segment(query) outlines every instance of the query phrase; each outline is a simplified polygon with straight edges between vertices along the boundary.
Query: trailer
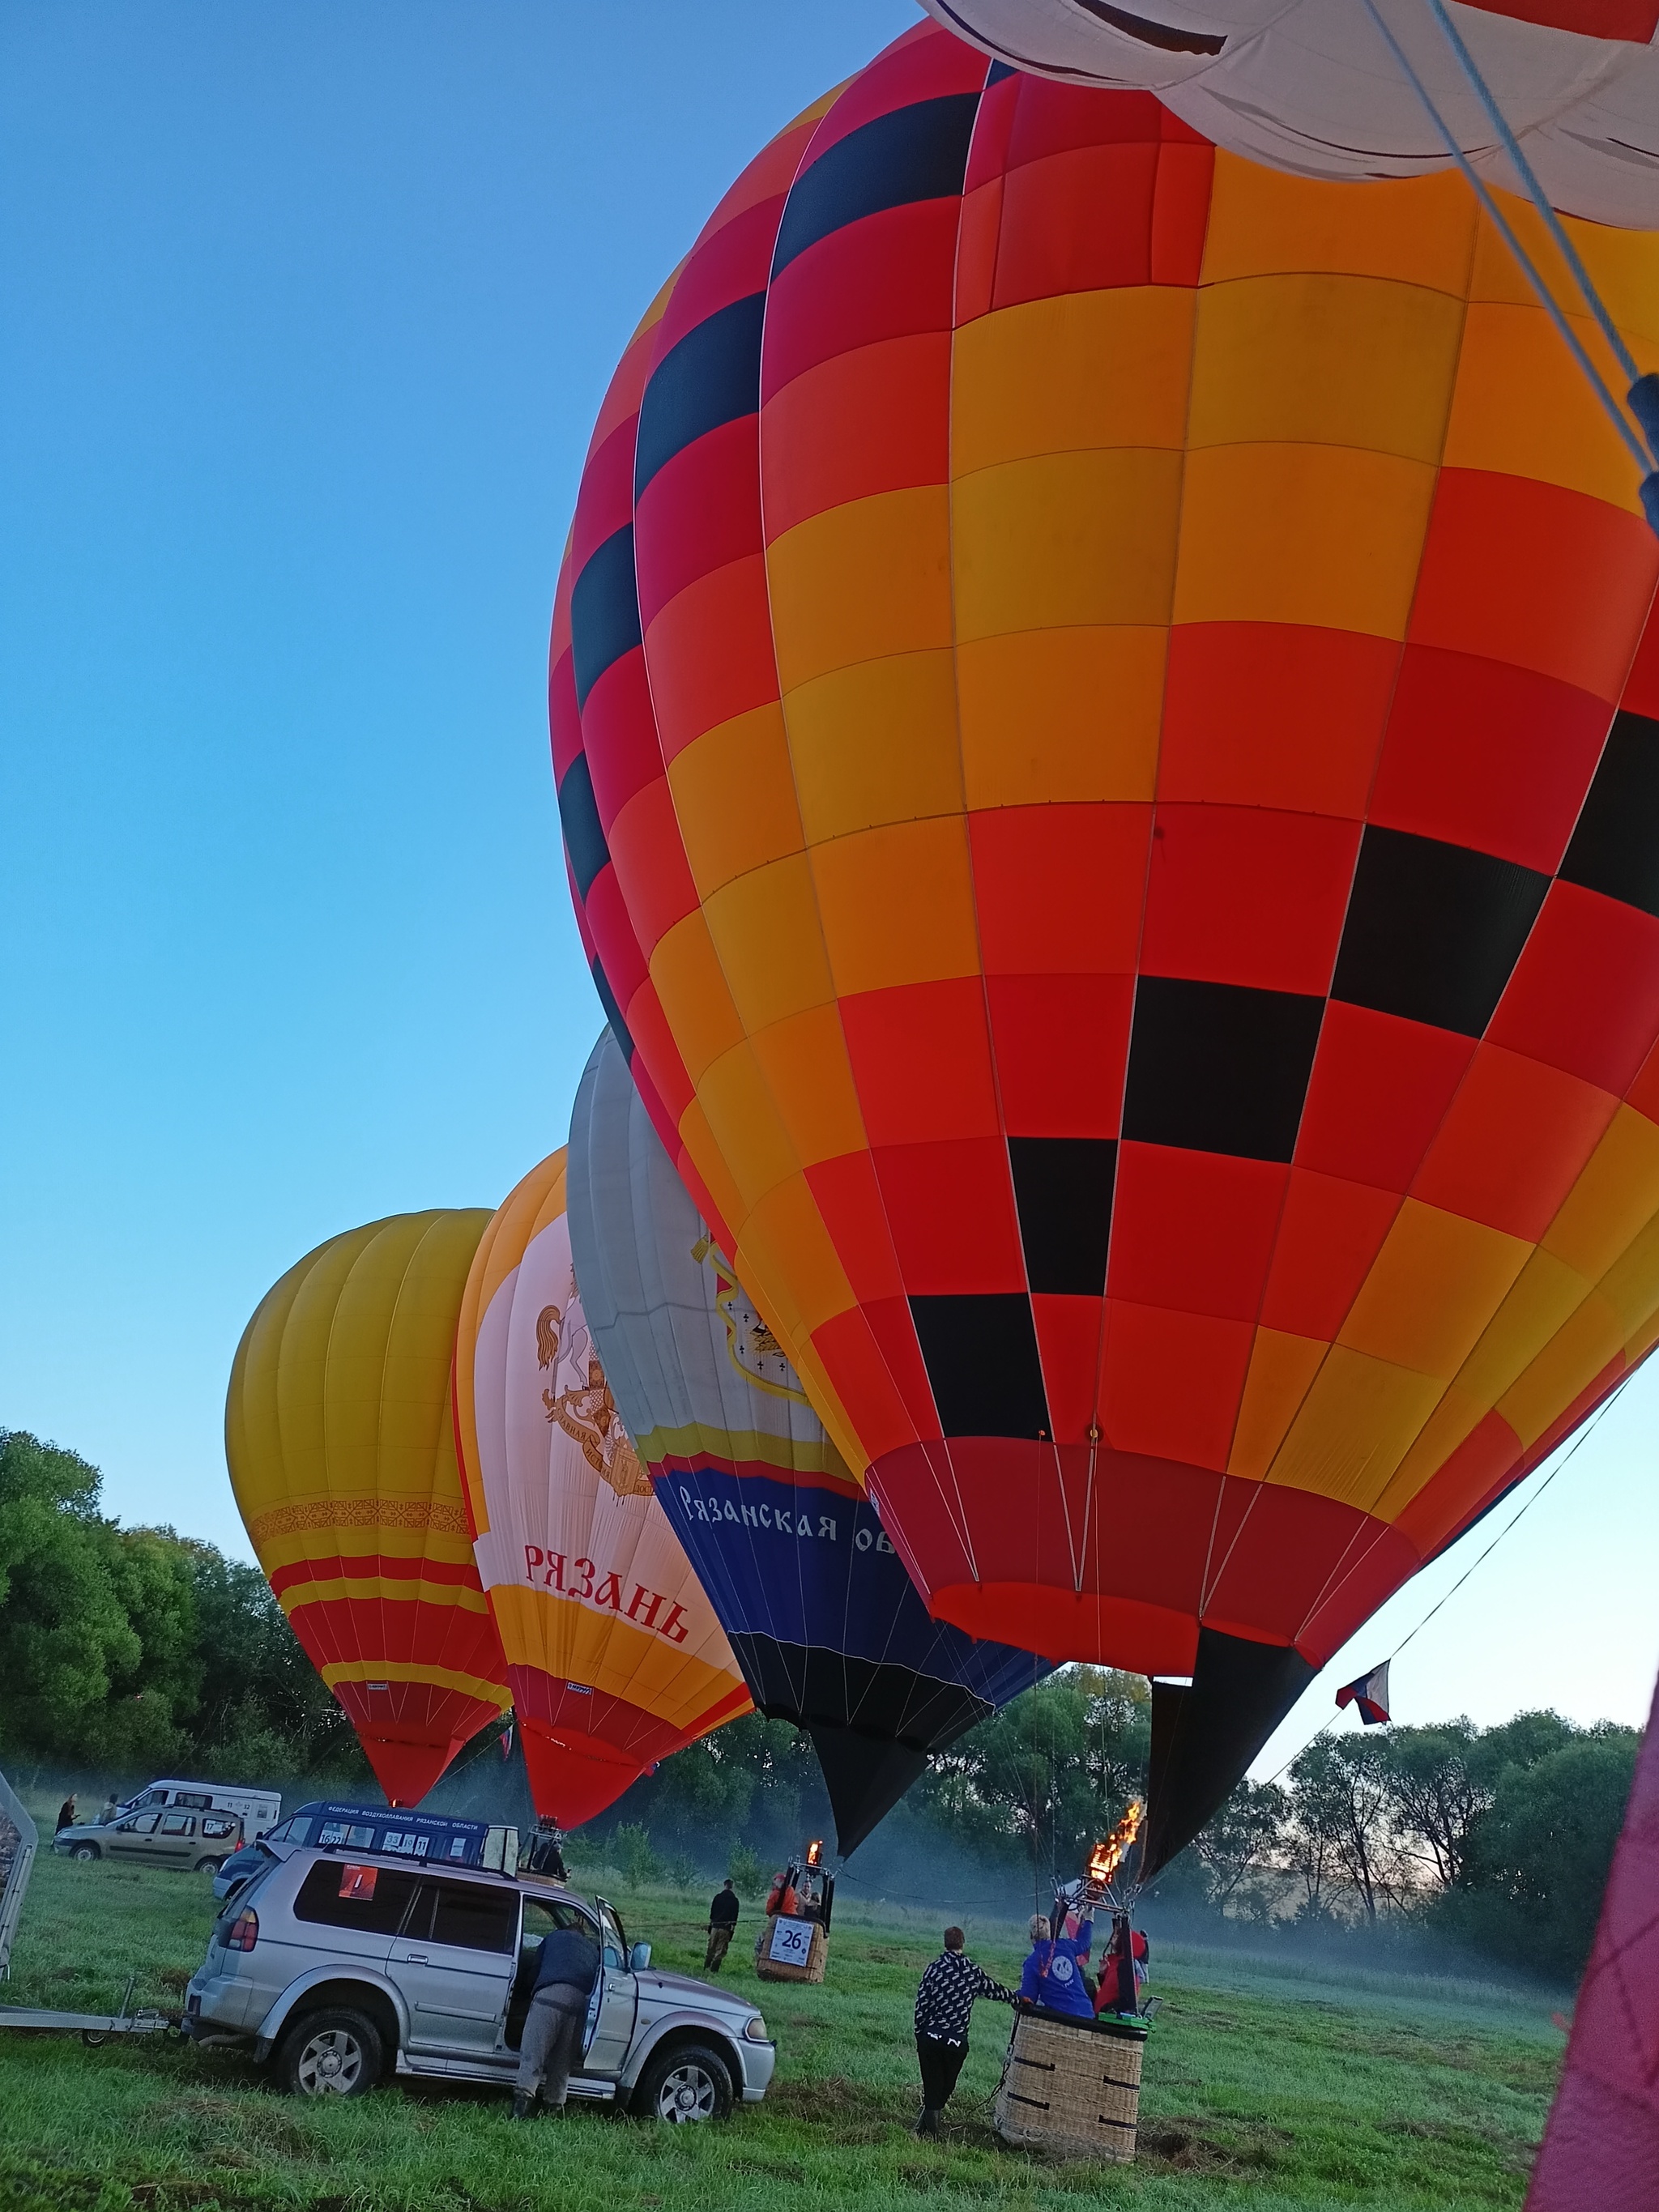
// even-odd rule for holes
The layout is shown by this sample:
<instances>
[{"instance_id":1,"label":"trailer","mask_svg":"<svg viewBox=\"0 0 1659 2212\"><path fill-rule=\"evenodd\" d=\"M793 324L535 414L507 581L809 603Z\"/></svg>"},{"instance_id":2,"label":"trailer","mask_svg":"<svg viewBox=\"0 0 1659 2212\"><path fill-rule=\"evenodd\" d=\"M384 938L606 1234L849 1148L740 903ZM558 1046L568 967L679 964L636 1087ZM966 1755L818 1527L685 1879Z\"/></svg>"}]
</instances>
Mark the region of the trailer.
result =
<instances>
[{"instance_id":1,"label":"trailer","mask_svg":"<svg viewBox=\"0 0 1659 2212\"><path fill-rule=\"evenodd\" d=\"M3 1777L0 1774L0 1980L9 1979L10 1957L40 1838L33 1821ZM79 2033L90 2047L115 2034L149 2034L173 2027L169 2015L153 2008L131 2009L131 1999L135 1978L130 1977L118 2014L82 2014L50 2008L0 2006L0 2028Z\"/></svg>"},{"instance_id":2,"label":"trailer","mask_svg":"<svg viewBox=\"0 0 1659 2212\"><path fill-rule=\"evenodd\" d=\"M4 1778L0 1774L0 1980L9 1979L10 1954L38 1844L38 1832L33 1820Z\"/></svg>"}]
</instances>

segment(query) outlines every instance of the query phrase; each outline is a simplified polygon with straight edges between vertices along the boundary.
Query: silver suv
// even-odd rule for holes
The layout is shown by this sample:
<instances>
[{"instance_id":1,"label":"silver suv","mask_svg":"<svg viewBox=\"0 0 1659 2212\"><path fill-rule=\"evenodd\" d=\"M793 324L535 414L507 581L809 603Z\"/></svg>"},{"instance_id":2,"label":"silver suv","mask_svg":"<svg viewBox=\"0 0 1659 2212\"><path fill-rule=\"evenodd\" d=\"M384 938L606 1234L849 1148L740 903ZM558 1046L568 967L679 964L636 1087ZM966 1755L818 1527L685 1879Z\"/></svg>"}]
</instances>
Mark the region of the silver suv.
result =
<instances>
[{"instance_id":1,"label":"silver suv","mask_svg":"<svg viewBox=\"0 0 1659 2212\"><path fill-rule=\"evenodd\" d=\"M581 2067L570 2077L569 2094L678 2123L725 2118L734 2100L759 2102L773 2075L776 2052L763 2019L744 1996L651 1967L649 1944L629 1944L614 1908L544 1878L426 1869L397 1857L312 1849L270 1864L236 1893L213 1928L205 1960L187 1988L184 2032L203 2045L250 2045L256 2062L271 2061L283 2086L300 2094L361 2094L390 2073L511 2085L540 1941L556 1928L576 1928L599 1948L604 1966L588 2012Z\"/></svg>"}]
</instances>

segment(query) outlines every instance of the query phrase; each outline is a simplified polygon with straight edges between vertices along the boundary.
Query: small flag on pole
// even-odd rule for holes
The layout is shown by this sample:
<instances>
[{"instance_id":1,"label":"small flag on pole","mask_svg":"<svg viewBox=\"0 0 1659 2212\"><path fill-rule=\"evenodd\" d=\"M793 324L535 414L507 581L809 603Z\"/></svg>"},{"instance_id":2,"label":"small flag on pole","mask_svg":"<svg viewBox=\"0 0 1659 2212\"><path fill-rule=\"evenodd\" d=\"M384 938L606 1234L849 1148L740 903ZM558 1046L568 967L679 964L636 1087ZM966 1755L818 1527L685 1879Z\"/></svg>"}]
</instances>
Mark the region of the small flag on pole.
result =
<instances>
[{"instance_id":1,"label":"small flag on pole","mask_svg":"<svg viewBox=\"0 0 1659 2212\"><path fill-rule=\"evenodd\" d=\"M501 1756L504 1761L509 1759L513 1750L514 1730L514 1724L509 1723L499 1740Z\"/></svg>"},{"instance_id":2,"label":"small flag on pole","mask_svg":"<svg viewBox=\"0 0 1659 2212\"><path fill-rule=\"evenodd\" d=\"M1366 1726L1385 1723L1389 1721L1389 1662L1384 1663L1338 1690L1335 1701L1338 1707L1346 1707L1351 1703L1356 1705L1363 1724Z\"/></svg>"}]
</instances>

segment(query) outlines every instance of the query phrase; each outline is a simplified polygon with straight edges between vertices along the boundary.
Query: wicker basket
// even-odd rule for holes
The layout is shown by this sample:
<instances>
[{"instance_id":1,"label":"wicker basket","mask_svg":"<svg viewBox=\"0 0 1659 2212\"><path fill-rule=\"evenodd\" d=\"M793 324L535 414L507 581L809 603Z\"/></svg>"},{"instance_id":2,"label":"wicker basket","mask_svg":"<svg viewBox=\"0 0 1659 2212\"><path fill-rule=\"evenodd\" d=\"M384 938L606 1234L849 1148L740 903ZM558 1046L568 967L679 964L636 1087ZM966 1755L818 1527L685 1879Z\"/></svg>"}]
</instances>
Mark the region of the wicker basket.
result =
<instances>
[{"instance_id":1,"label":"wicker basket","mask_svg":"<svg viewBox=\"0 0 1659 2212\"><path fill-rule=\"evenodd\" d=\"M1134 2160L1146 2026L1109 2016L1092 2021L1036 2008L1018 2012L993 2112L996 2131L1009 2143L1123 2163Z\"/></svg>"},{"instance_id":2,"label":"wicker basket","mask_svg":"<svg viewBox=\"0 0 1659 2212\"><path fill-rule=\"evenodd\" d=\"M824 1979L827 1954L827 1937L822 1924L793 1918L783 1919L783 1925L803 1931L810 1925L811 1931L804 1962L800 1963L773 1956L773 1936L783 1916L769 1916L763 1922L755 1946L755 1968L759 1978L800 1983L822 1983Z\"/></svg>"}]
</instances>

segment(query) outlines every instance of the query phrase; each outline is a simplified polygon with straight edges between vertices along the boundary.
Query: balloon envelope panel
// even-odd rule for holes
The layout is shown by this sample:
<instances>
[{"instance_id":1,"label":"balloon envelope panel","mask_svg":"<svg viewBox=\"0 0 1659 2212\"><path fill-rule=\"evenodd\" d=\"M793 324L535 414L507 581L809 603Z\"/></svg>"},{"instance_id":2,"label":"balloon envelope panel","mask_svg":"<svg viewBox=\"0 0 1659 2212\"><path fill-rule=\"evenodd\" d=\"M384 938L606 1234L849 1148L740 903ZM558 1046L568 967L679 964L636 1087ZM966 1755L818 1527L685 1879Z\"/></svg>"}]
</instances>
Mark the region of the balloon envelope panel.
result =
<instances>
[{"instance_id":1,"label":"balloon envelope panel","mask_svg":"<svg viewBox=\"0 0 1659 2212\"><path fill-rule=\"evenodd\" d=\"M1656 570L1629 460L1459 177L1340 185L1277 173L1219 151L1148 94L1062 88L992 66L931 25L902 38L827 107L786 187L734 195L690 257L652 342L626 501L619 453L584 479L565 591L574 717L560 740L590 784L603 865L581 908L635 1046L720 1219L722 1243L937 1614L981 1636L1175 1677L1237 1667L1255 1727L1408 1575L1555 1444L1649 1349L1659 1322L1659 890L1644 858L1659 838L1659 683L1632 659ZM1639 357L1651 357L1659 240L1577 225L1575 234ZM1224 1697L1204 1736L1234 1743Z\"/></svg>"},{"instance_id":2,"label":"balloon envelope panel","mask_svg":"<svg viewBox=\"0 0 1659 2212\"><path fill-rule=\"evenodd\" d=\"M389 1799L415 1803L431 1788L458 1747L506 1706L505 1667L474 1564L453 1445L450 1372L455 1323L468 1268L489 1214L480 1209L396 1216L332 1238L292 1267L260 1304L237 1349L226 1407L227 1456L237 1501L256 1553L303 1647L351 1719Z\"/></svg>"},{"instance_id":3,"label":"balloon envelope panel","mask_svg":"<svg viewBox=\"0 0 1659 2212\"><path fill-rule=\"evenodd\" d=\"M620 1423L574 1283L566 1204L563 1151L539 1164L510 1194L480 1243L459 1322L459 1431L479 1570L500 1633L538 1809L572 1826L605 1808L646 1768L750 1705L731 1650Z\"/></svg>"},{"instance_id":4,"label":"balloon envelope panel","mask_svg":"<svg viewBox=\"0 0 1659 2212\"><path fill-rule=\"evenodd\" d=\"M733 1644L757 1706L811 1729L824 1759L843 1849L849 1849L881 1816L882 1750L897 1745L919 1756L894 1762L891 1779L913 1780L923 1754L943 1747L1049 1670L1029 1653L975 1639L929 1617L874 1509L828 1438L787 1359L710 1235L658 1139L615 1040L607 1030L591 1058L577 1097L571 1136L570 1233L585 1304L622 1411L667 1512ZM829 1734L855 1736L865 1745L861 1772L849 1757L843 1782Z\"/></svg>"},{"instance_id":5,"label":"balloon envelope panel","mask_svg":"<svg viewBox=\"0 0 1659 2212\"><path fill-rule=\"evenodd\" d=\"M921 0L933 15L1001 62L1071 84L1153 89L1174 112L1230 150L1301 175L1341 179L1424 173L1450 165L1444 139L1411 78L1414 71L1458 145L1493 183L1520 190L1465 68L1426 6L1388 9L1389 24L1410 72L1359 0L1226 0L1203 7L1159 0L1132 11L1074 0ZM1449 14L1553 205L1597 222L1650 229L1659 224L1659 6L1652 0L1475 0L1470 6L1452 3Z\"/></svg>"}]
</instances>

